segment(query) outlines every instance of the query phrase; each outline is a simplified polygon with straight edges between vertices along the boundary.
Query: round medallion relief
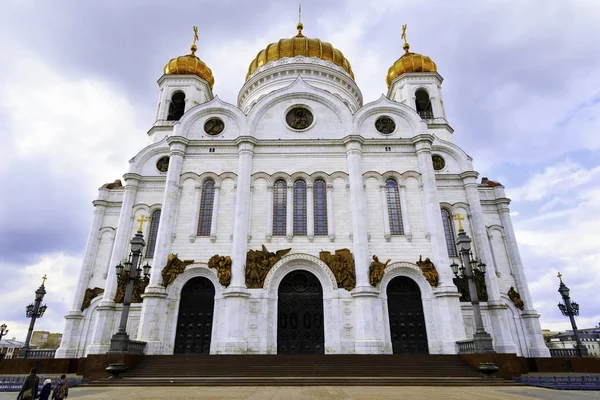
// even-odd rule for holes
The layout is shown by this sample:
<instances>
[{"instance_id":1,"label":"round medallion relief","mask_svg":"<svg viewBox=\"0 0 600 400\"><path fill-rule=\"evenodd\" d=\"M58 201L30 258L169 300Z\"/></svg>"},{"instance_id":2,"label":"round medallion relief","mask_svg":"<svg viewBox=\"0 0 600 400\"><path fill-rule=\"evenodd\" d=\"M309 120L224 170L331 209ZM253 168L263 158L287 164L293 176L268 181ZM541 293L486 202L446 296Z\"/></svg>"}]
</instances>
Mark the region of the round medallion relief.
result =
<instances>
[{"instance_id":1,"label":"round medallion relief","mask_svg":"<svg viewBox=\"0 0 600 400\"><path fill-rule=\"evenodd\" d=\"M396 128L396 127L395 123L393 119L387 116L383 116L378 118L375 122L375 126L377 130L378 131L383 134L390 134L394 132Z\"/></svg>"},{"instance_id":2,"label":"round medallion relief","mask_svg":"<svg viewBox=\"0 0 600 400\"><path fill-rule=\"evenodd\" d=\"M443 169L445 166L445 162L444 158L439 155L433 155L432 158L433 166L434 170L438 171Z\"/></svg>"},{"instance_id":3,"label":"round medallion relief","mask_svg":"<svg viewBox=\"0 0 600 400\"><path fill-rule=\"evenodd\" d=\"M214 117L216 118L211 118L206 121L204 125L204 131L209 135L217 135L223 132L224 128L224 122L219 118Z\"/></svg>"},{"instance_id":4,"label":"round medallion relief","mask_svg":"<svg viewBox=\"0 0 600 400\"><path fill-rule=\"evenodd\" d=\"M157 170L163 173L168 171L169 161L169 157L167 156L163 156L165 157L162 157L157 161L156 166Z\"/></svg>"},{"instance_id":5,"label":"round medallion relief","mask_svg":"<svg viewBox=\"0 0 600 400\"><path fill-rule=\"evenodd\" d=\"M289 126L293 129L302 130L306 129L312 125L314 118L311 112L307 109L303 107L294 107L287 113L286 117L286 121Z\"/></svg>"}]
</instances>

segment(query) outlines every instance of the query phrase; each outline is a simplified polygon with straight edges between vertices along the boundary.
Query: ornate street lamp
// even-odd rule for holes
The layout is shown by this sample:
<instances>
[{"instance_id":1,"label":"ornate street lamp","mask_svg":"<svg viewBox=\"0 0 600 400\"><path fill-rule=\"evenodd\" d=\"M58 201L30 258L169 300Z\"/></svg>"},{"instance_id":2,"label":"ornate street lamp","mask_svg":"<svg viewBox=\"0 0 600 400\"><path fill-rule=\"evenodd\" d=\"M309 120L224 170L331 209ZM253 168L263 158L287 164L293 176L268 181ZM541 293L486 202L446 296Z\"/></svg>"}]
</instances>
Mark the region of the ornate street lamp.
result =
<instances>
[{"instance_id":1,"label":"ornate street lamp","mask_svg":"<svg viewBox=\"0 0 600 400\"><path fill-rule=\"evenodd\" d=\"M465 219L458 214L454 219L458 221L459 229L457 244L459 246L460 260L461 265L454 263L450 266L455 276L467 279L468 286L472 307L473 305L474 318L476 331L473 336L475 349L477 353L495 353L493 346L493 340L489 333L485 332L474 276L474 271L478 271L485 275L486 269L486 265L474 257L471 248L471 238L465 233L462 222Z\"/></svg>"},{"instance_id":2,"label":"ornate street lamp","mask_svg":"<svg viewBox=\"0 0 600 400\"><path fill-rule=\"evenodd\" d=\"M35 323L37 319L42 317L46 310L47 309L47 305L40 305L46 293L45 286L45 282L47 278L45 274L41 285L35 292L36 295L34 303L29 304L26 308L26 317L31 319L30 325L24 346L19 353L18 358L27 358L29 350L29 346Z\"/></svg>"},{"instance_id":3,"label":"ornate street lamp","mask_svg":"<svg viewBox=\"0 0 600 400\"><path fill-rule=\"evenodd\" d=\"M7 335L9 331L6 324L2 324L1 326L0 324L0 339L1 341L3 337Z\"/></svg>"},{"instance_id":4,"label":"ornate street lamp","mask_svg":"<svg viewBox=\"0 0 600 400\"><path fill-rule=\"evenodd\" d=\"M562 274L559 272L557 276L560 281L558 292L561 294L564 304L559 302L558 307L564 316L568 316L570 320L575 338L576 342L576 347L578 351L580 357L588 357L588 351L586 347L581 342L581 341L574 317L579 315L579 305L576 303L571 301L569 294L571 290L566 286L562 280Z\"/></svg>"},{"instance_id":5,"label":"ornate street lamp","mask_svg":"<svg viewBox=\"0 0 600 400\"><path fill-rule=\"evenodd\" d=\"M146 244L143 238L142 229L143 223L149 221L142 216L136 221L140 223L139 228L137 232L130 242L131 246L131 251L127 260L122 264L120 263L116 266L117 280L120 284L126 285L120 322L118 330L111 339L111 341L109 353L128 353L130 340L126 328L134 286L136 282L149 279L151 266L147 264L142 267L140 265L142 260L141 253Z\"/></svg>"}]
</instances>

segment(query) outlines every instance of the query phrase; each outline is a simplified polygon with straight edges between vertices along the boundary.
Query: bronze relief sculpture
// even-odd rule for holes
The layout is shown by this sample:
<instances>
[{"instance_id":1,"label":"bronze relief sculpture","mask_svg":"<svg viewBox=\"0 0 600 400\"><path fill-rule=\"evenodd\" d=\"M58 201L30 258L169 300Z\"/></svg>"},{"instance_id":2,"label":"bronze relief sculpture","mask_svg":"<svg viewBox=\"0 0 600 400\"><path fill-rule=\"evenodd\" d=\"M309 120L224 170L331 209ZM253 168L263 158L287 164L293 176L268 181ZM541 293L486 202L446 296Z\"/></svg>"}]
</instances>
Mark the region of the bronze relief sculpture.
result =
<instances>
[{"instance_id":1,"label":"bronze relief sculpture","mask_svg":"<svg viewBox=\"0 0 600 400\"><path fill-rule=\"evenodd\" d=\"M163 286L166 287L172 282L174 281L179 274L183 273L186 267L194 262L194 260L180 260L177 254L169 254L168 259L166 266L162 269L162 276Z\"/></svg>"},{"instance_id":2,"label":"bronze relief sculpture","mask_svg":"<svg viewBox=\"0 0 600 400\"><path fill-rule=\"evenodd\" d=\"M291 248L280 250L274 253L267 250L263 243L261 250L248 250L247 255L245 269L245 279L247 288L262 288L266 277L271 268L284 256L291 251Z\"/></svg>"},{"instance_id":3,"label":"bronze relief sculpture","mask_svg":"<svg viewBox=\"0 0 600 400\"><path fill-rule=\"evenodd\" d=\"M473 274L479 301L488 301L487 288L485 282L485 276L482 272L478 271L474 271ZM457 277L453 278L453 282L461 295L460 300L462 302L470 302L471 299L468 286L468 282L466 278Z\"/></svg>"},{"instance_id":4,"label":"bronze relief sculpture","mask_svg":"<svg viewBox=\"0 0 600 400\"><path fill-rule=\"evenodd\" d=\"M319 253L319 257L332 271L336 279L338 287L351 291L356 285L356 281L355 266L352 254L349 249L337 249L334 255L327 251L322 251Z\"/></svg>"},{"instance_id":5,"label":"bronze relief sculpture","mask_svg":"<svg viewBox=\"0 0 600 400\"><path fill-rule=\"evenodd\" d=\"M428 257L423 261L421 255L420 258L416 263L418 265L426 279L432 287L437 287L439 284L439 275L432 261Z\"/></svg>"},{"instance_id":6,"label":"bronze relief sculpture","mask_svg":"<svg viewBox=\"0 0 600 400\"><path fill-rule=\"evenodd\" d=\"M143 300L141 296L144 292L146 287L149 283L149 279L136 279L134 283L132 294L131 303L141 303ZM127 272L123 271L118 281L117 293L114 299L115 303L123 303L125 295L126 285L126 273Z\"/></svg>"},{"instance_id":7,"label":"bronze relief sculpture","mask_svg":"<svg viewBox=\"0 0 600 400\"><path fill-rule=\"evenodd\" d=\"M510 290L507 293L510 299L519 310L524 310L524 303L520 296L520 294L511 286Z\"/></svg>"},{"instance_id":8,"label":"bronze relief sculpture","mask_svg":"<svg viewBox=\"0 0 600 400\"><path fill-rule=\"evenodd\" d=\"M228 287L230 283L231 279L231 271L232 261L230 256L220 256L216 254L210 258L208 262L208 267L216 269L218 278L221 285Z\"/></svg>"},{"instance_id":9,"label":"bronze relief sculpture","mask_svg":"<svg viewBox=\"0 0 600 400\"><path fill-rule=\"evenodd\" d=\"M98 296L104 293L104 289L102 288L96 287L92 289L91 288L87 288L85 292L83 301L81 307L81 311L85 310L86 309L90 306L92 300Z\"/></svg>"},{"instance_id":10,"label":"bronze relief sculpture","mask_svg":"<svg viewBox=\"0 0 600 400\"><path fill-rule=\"evenodd\" d=\"M388 259L385 263L380 262L377 256L373 255L373 260L370 264L369 269L369 275L370 283L373 287L377 287L377 286L381 281L383 277L385 268L389 263L392 259Z\"/></svg>"}]
</instances>

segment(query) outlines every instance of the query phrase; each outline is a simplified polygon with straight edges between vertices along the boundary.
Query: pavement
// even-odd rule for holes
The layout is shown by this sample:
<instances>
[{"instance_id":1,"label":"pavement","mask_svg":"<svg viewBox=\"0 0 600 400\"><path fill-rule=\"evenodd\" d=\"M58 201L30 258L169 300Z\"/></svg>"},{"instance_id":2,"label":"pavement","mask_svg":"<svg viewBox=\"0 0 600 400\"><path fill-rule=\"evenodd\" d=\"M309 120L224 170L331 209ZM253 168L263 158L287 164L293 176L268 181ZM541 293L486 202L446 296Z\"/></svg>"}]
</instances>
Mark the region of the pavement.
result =
<instances>
[{"instance_id":1,"label":"pavement","mask_svg":"<svg viewBox=\"0 0 600 400\"><path fill-rule=\"evenodd\" d=\"M351 387L327 386L302 386L300 387L143 387L79 387L71 389L68 399L95 400L121 400L125 399L146 400L187 400L191 399L230 400L376 400L406 399L415 400L421 399L464 400L529 400L533 399L558 400L600 399L600 391L571 391L555 390L523 386L498 388L490 387L372 387L361 386ZM0 400L15 400L17 392L2 392L0 396Z\"/></svg>"}]
</instances>

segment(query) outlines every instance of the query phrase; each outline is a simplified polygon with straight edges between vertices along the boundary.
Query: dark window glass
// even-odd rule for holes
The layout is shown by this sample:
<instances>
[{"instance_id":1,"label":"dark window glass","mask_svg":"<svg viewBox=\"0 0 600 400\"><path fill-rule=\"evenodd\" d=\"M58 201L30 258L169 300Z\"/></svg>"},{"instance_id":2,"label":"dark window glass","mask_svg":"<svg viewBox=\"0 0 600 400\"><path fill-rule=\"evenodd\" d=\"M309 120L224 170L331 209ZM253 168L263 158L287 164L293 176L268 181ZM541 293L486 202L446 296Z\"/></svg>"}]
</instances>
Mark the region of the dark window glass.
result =
<instances>
[{"instance_id":1,"label":"dark window glass","mask_svg":"<svg viewBox=\"0 0 600 400\"><path fill-rule=\"evenodd\" d=\"M287 186L286 182L282 180L279 180L275 182L273 189L273 236L286 236L287 203Z\"/></svg>"},{"instance_id":2,"label":"dark window glass","mask_svg":"<svg viewBox=\"0 0 600 400\"><path fill-rule=\"evenodd\" d=\"M152 213L150 228L148 236L146 254L146 258L153 258L155 248L161 212L160 210L157 210Z\"/></svg>"},{"instance_id":3,"label":"dark window glass","mask_svg":"<svg viewBox=\"0 0 600 400\"><path fill-rule=\"evenodd\" d=\"M458 257L453 229L452 219L451 215L449 211L445 209L441 209L444 230L448 253L449 257Z\"/></svg>"},{"instance_id":4,"label":"dark window glass","mask_svg":"<svg viewBox=\"0 0 600 400\"><path fill-rule=\"evenodd\" d=\"M198 227L198 236L210 236L213 208L214 202L215 184L212 179L207 179L204 183L202 187L201 202L200 207Z\"/></svg>"},{"instance_id":5,"label":"dark window glass","mask_svg":"<svg viewBox=\"0 0 600 400\"><path fill-rule=\"evenodd\" d=\"M389 178L386 182L386 193L388 208L390 227L390 231L392 235L403 235L403 228L401 210L400 200L397 181Z\"/></svg>"},{"instance_id":6,"label":"dark window glass","mask_svg":"<svg viewBox=\"0 0 600 400\"><path fill-rule=\"evenodd\" d=\"M429 119L433 118L432 105L429 96L427 92L423 90L417 90L415 94L416 109L421 118L425 119Z\"/></svg>"},{"instance_id":7,"label":"dark window glass","mask_svg":"<svg viewBox=\"0 0 600 400\"><path fill-rule=\"evenodd\" d=\"M302 180L296 180L294 183L294 215L293 213L294 221L294 227L293 231L294 235L307 235L307 223L306 200L306 183Z\"/></svg>"},{"instance_id":8,"label":"dark window glass","mask_svg":"<svg viewBox=\"0 0 600 400\"><path fill-rule=\"evenodd\" d=\"M171 121L175 121L179 120L184 113L185 109L185 94L182 92L178 92L173 95L169 107L169 112L167 120Z\"/></svg>"},{"instance_id":9,"label":"dark window glass","mask_svg":"<svg viewBox=\"0 0 600 400\"><path fill-rule=\"evenodd\" d=\"M314 203L314 235L328 235L327 216L327 200L326 185L325 181L321 180L316 180L314 184L313 205Z\"/></svg>"}]
</instances>

